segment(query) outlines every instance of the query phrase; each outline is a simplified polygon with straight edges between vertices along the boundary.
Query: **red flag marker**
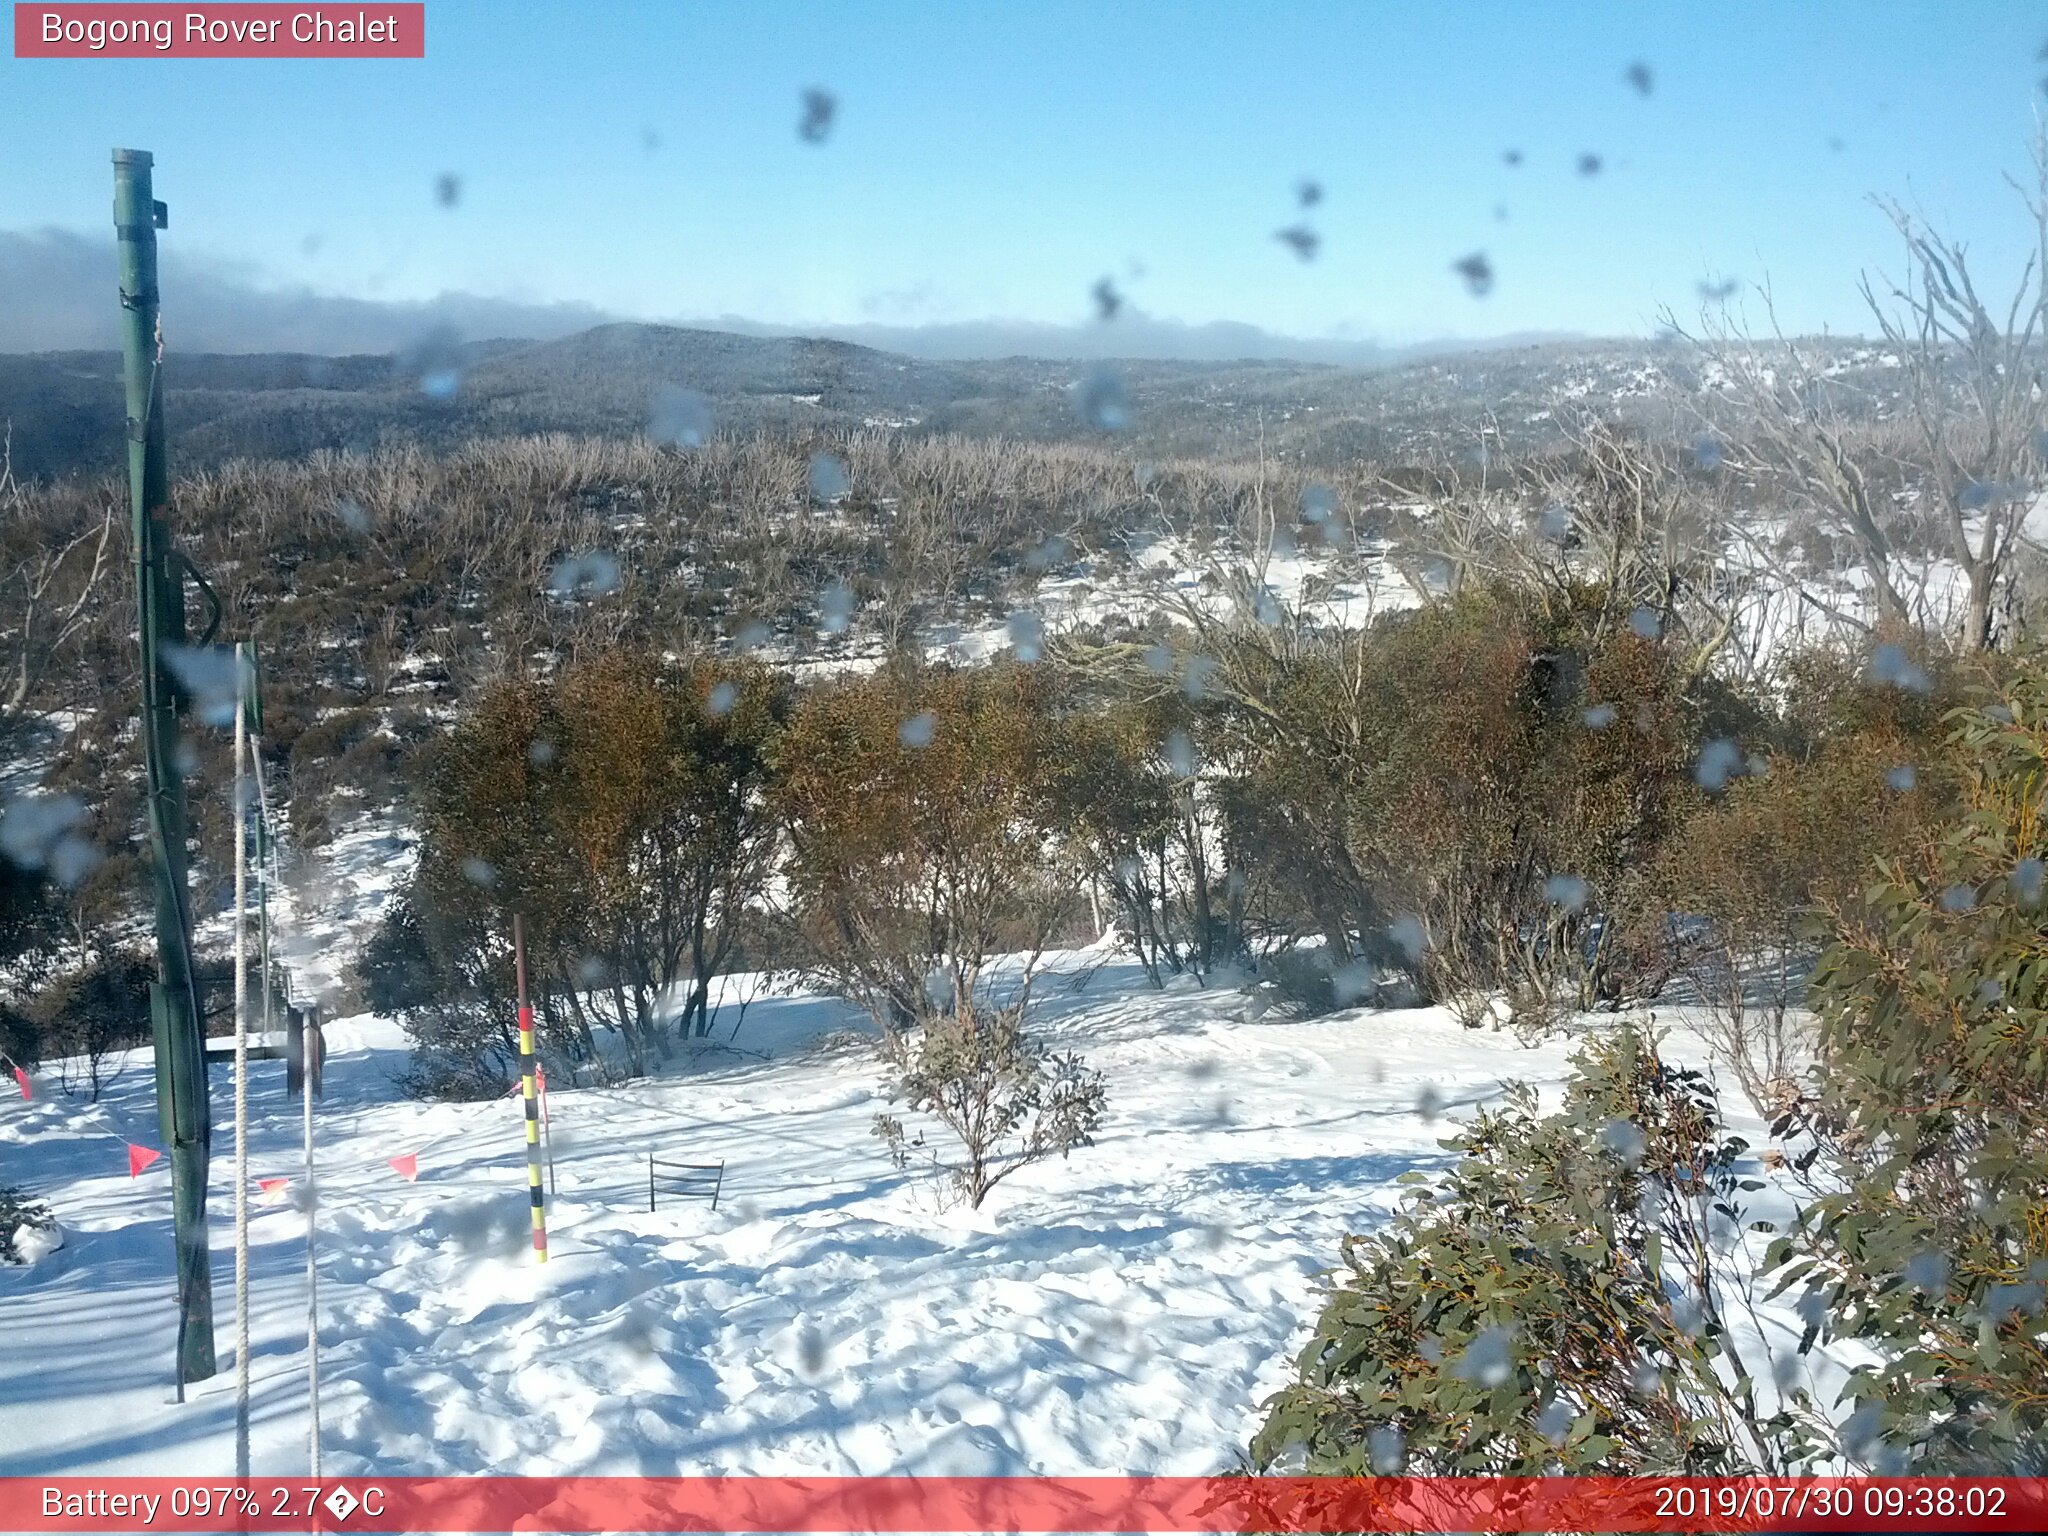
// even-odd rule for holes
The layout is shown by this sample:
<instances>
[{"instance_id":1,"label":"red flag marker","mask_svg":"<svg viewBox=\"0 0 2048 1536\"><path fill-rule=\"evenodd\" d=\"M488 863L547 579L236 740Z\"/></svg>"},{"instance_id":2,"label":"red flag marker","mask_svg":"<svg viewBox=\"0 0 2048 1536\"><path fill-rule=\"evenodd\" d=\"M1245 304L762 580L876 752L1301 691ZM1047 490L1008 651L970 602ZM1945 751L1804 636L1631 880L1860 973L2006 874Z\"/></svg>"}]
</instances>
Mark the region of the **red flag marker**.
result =
<instances>
[{"instance_id":1,"label":"red flag marker","mask_svg":"<svg viewBox=\"0 0 2048 1536\"><path fill-rule=\"evenodd\" d=\"M290 1182L287 1177L274 1177L262 1178L258 1180L260 1190L266 1195L273 1195L283 1190Z\"/></svg>"},{"instance_id":2,"label":"red flag marker","mask_svg":"<svg viewBox=\"0 0 2048 1536\"><path fill-rule=\"evenodd\" d=\"M131 1178L136 1177L160 1158L162 1154L158 1150L132 1143L128 1145L129 1164Z\"/></svg>"},{"instance_id":3,"label":"red flag marker","mask_svg":"<svg viewBox=\"0 0 2048 1536\"><path fill-rule=\"evenodd\" d=\"M409 1153L387 1159L389 1165L402 1177L410 1181L415 1181L417 1177L417 1154Z\"/></svg>"},{"instance_id":4,"label":"red flag marker","mask_svg":"<svg viewBox=\"0 0 2048 1536\"><path fill-rule=\"evenodd\" d=\"M28 1073L17 1065L14 1069L14 1076L24 1100L32 1099L32 1083Z\"/></svg>"}]
</instances>

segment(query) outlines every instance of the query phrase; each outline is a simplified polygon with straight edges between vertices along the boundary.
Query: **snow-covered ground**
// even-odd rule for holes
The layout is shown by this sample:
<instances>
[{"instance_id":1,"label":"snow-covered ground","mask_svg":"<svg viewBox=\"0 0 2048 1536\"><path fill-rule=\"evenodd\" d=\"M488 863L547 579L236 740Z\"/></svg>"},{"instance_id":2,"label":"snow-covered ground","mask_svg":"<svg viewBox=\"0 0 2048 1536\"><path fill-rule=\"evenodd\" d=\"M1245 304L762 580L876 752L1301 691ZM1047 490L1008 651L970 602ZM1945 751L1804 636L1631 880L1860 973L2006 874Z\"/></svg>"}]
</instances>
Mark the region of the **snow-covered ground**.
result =
<instances>
[{"instance_id":1,"label":"snow-covered ground","mask_svg":"<svg viewBox=\"0 0 2048 1536\"><path fill-rule=\"evenodd\" d=\"M1250 1018L1245 993L1180 985L1159 993L1105 950L1070 955L1046 993L1048 1028L1106 1072L1112 1115L1096 1146L1016 1175L977 1214L949 1204L930 1174L896 1171L869 1130L882 1084L841 1003L783 992L752 1003L733 1049L702 1049L657 1080L550 1094L558 1197L549 1205L550 1262L530 1256L521 1106L419 1104L396 1092L404 1039L388 1022L361 1016L333 1025L330 1092L320 1107L319 1268L327 1472L1201 1473L1229 1468L1315 1316L1317 1272L1396 1204L1401 1173L1443 1167L1449 1122L1520 1077L1555 1095L1569 1050L1461 1028L1440 1011L1350 1011L1307 1023ZM0 1268L0 1474L226 1472L232 1467L232 1128L217 1128L211 1192L222 1374L172 1403L171 1231L166 1163L129 1178L124 1142L157 1143L148 1069L139 1061L95 1108L46 1091L0 1110L0 1175L56 1207L68 1240L31 1268ZM293 1180L255 1206L252 1270L254 1470L300 1471L305 1457L305 1253L296 1107L285 1100L280 1063L262 1063L252 1096L251 1177ZM647 1206L646 1156L727 1163L724 1199ZM386 1160L416 1154L418 1182L404 1181Z\"/></svg>"},{"instance_id":2,"label":"snow-covered ground","mask_svg":"<svg viewBox=\"0 0 2048 1536\"><path fill-rule=\"evenodd\" d=\"M1564 1053L1464 1031L1436 1013L1351 1013L1312 1023L1246 1022L1242 993L1184 988L1156 993L1114 961L1075 990L1056 982L1048 1011L1061 1042L1083 1048L1109 1078L1112 1118L1097 1146L1015 1176L976 1214L945 1205L930 1175L897 1172L869 1131L881 1084L866 1052L819 1042L852 1022L831 1000L781 995L752 1005L737 1043L765 1059L712 1050L655 1082L550 1095L559 1196L550 1209L551 1261L530 1257L520 1107L411 1104L390 1083L404 1044L391 1025L364 1017L334 1026L331 1092L320 1108L323 1401L329 1471L1207 1472L1229 1466L1314 1312L1312 1276L1336 1257L1338 1239L1391 1209L1400 1172L1442 1165L1446 1115L1489 1096L1504 1075L1556 1082ZM156 1144L149 1075L138 1063L94 1110L49 1093L0 1111L0 1174L53 1203L67 1244L33 1268L0 1271L0 1472L227 1470L232 1464L232 1369L171 1404L170 1224L166 1165L129 1178L124 1141ZM262 1064L251 1129L251 1174L295 1181L253 1224L255 1469L285 1473L304 1464L304 1213L298 1209L297 1117L275 1064ZM723 1201L646 1205L646 1155L727 1162ZM232 1338L232 1131L220 1130L213 1172L216 1296L223 1344ZM416 1153L418 1182L405 1183L385 1160Z\"/></svg>"}]
</instances>

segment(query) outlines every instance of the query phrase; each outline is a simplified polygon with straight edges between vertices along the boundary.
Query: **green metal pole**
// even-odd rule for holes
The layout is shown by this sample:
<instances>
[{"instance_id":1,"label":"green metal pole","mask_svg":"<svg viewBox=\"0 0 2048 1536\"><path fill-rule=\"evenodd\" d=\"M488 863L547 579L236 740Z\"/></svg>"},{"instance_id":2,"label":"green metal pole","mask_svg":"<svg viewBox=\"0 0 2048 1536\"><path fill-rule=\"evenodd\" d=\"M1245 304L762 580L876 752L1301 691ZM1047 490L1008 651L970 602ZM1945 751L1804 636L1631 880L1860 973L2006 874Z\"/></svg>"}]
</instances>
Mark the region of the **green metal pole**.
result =
<instances>
[{"instance_id":1,"label":"green metal pole","mask_svg":"<svg viewBox=\"0 0 2048 1536\"><path fill-rule=\"evenodd\" d=\"M186 641L183 569L172 548L167 518L168 477L162 401L155 231L165 223L165 207L153 199L151 155L143 150L115 150L115 217L118 240L131 508L137 584L144 754L158 950L158 976L151 997L161 1129L170 1149L179 1316L177 1363L178 1386L215 1375L211 1273L205 1210L211 1131L202 1016L192 974L185 801L177 757L182 701L165 668L162 647Z\"/></svg>"}]
</instances>

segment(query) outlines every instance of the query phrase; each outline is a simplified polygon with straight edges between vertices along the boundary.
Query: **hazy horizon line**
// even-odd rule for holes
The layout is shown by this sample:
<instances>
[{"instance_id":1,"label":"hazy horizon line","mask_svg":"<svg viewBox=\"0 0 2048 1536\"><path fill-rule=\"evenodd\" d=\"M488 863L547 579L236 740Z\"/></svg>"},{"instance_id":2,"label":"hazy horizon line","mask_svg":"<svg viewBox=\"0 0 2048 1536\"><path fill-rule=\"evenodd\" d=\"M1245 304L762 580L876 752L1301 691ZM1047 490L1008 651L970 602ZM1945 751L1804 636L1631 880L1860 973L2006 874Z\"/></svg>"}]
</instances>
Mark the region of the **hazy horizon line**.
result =
<instances>
[{"instance_id":1,"label":"hazy horizon line","mask_svg":"<svg viewBox=\"0 0 2048 1536\"><path fill-rule=\"evenodd\" d=\"M1182 321L1126 306L1112 319L1067 324L996 317L918 322L773 322L735 315L654 318L623 314L576 301L529 301L452 291L424 300L380 300L265 285L247 270L166 250L161 257L168 329L185 351L217 354L394 355L414 349L430 336L471 342L555 340L609 324L639 324L768 338L836 340L925 361L978 361L1025 357L1051 361L1278 362L1371 368L1431 355L1568 341L1631 340L1562 330L1396 340L1352 334L1290 335L1235 320ZM0 354L117 350L119 341L113 245L67 230L48 228L31 232L0 230Z\"/></svg>"}]
</instances>

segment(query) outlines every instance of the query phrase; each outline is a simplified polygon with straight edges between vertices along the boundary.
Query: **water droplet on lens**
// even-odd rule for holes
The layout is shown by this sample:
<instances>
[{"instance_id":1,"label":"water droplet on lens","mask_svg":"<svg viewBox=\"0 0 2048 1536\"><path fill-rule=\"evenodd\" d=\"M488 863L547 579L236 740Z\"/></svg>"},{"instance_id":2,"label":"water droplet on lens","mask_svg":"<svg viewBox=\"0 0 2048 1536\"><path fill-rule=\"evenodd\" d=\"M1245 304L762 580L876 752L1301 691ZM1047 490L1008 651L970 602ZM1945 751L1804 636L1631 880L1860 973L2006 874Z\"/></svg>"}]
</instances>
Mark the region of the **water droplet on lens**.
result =
<instances>
[{"instance_id":1,"label":"water droplet on lens","mask_svg":"<svg viewBox=\"0 0 2048 1536\"><path fill-rule=\"evenodd\" d=\"M1923 1291L1933 1292L1945 1290L1951 1266L1945 1256L1937 1251L1923 1251L1910 1258L1904 1268L1903 1275L1908 1284Z\"/></svg>"},{"instance_id":2,"label":"water droplet on lens","mask_svg":"<svg viewBox=\"0 0 2048 1536\"><path fill-rule=\"evenodd\" d=\"M221 645L195 646L166 641L158 650L165 668L191 701L197 715L209 725L227 727L233 724L246 664L234 649Z\"/></svg>"},{"instance_id":3,"label":"water droplet on lens","mask_svg":"<svg viewBox=\"0 0 2048 1536\"><path fill-rule=\"evenodd\" d=\"M1488 1388L1498 1386L1506 1382L1512 1370L1511 1340L1507 1328L1488 1327L1474 1337L1454 1367L1454 1374Z\"/></svg>"},{"instance_id":4,"label":"water droplet on lens","mask_svg":"<svg viewBox=\"0 0 2048 1536\"><path fill-rule=\"evenodd\" d=\"M32 791L11 798L0 811L0 855L26 870L42 869L49 863L58 844L88 819L85 804L73 795Z\"/></svg>"},{"instance_id":5,"label":"water droplet on lens","mask_svg":"<svg viewBox=\"0 0 2048 1536\"><path fill-rule=\"evenodd\" d=\"M1305 223L1298 223L1277 231L1275 238L1290 248L1298 258L1304 262L1312 261L1318 253L1321 238L1315 230Z\"/></svg>"},{"instance_id":6,"label":"water droplet on lens","mask_svg":"<svg viewBox=\"0 0 2048 1536\"><path fill-rule=\"evenodd\" d=\"M1008 635L1018 661L1035 662L1042 658L1044 647L1044 625L1040 617L1032 612L1021 610L1010 615L1007 626Z\"/></svg>"},{"instance_id":7,"label":"water droplet on lens","mask_svg":"<svg viewBox=\"0 0 2048 1536\"><path fill-rule=\"evenodd\" d=\"M398 367L401 375L414 381L419 390L430 399L440 402L451 401L459 392L462 379L462 362L459 338L452 328L440 327L431 331L400 356Z\"/></svg>"},{"instance_id":8,"label":"water droplet on lens","mask_svg":"<svg viewBox=\"0 0 2048 1536\"><path fill-rule=\"evenodd\" d=\"M1601 1136L1602 1144L1619 1158L1625 1166L1633 1167L1640 1163L1647 1149L1647 1136L1640 1126L1625 1120L1615 1120L1604 1127Z\"/></svg>"},{"instance_id":9,"label":"water droplet on lens","mask_svg":"<svg viewBox=\"0 0 2048 1536\"><path fill-rule=\"evenodd\" d=\"M2048 868L2040 858L2029 857L2019 861L2015 866L2012 877L2012 884L2015 896L2024 905L2036 905L2040 903L2044 889L2044 883L2048 883Z\"/></svg>"},{"instance_id":10,"label":"water droplet on lens","mask_svg":"<svg viewBox=\"0 0 2048 1536\"><path fill-rule=\"evenodd\" d=\"M1032 549L1025 557L1024 563L1027 568L1034 571L1044 571L1067 561L1073 555L1073 549L1067 540L1055 534Z\"/></svg>"},{"instance_id":11,"label":"water droplet on lens","mask_svg":"<svg viewBox=\"0 0 2048 1536\"><path fill-rule=\"evenodd\" d=\"M649 412L648 436L655 442L685 448L701 447L710 437L713 427L713 415L709 400L699 392L673 385L663 385L655 392Z\"/></svg>"},{"instance_id":12,"label":"water droplet on lens","mask_svg":"<svg viewBox=\"0 0 2048 1536\"><path fill-rule=\"evenodd\" d=\"M1931 679L1924 669L1912 661L1901 646L1894 644L1880 645L1872 656L1871 675L1877 682L1912 692L1926 693L1931 690Z\"/></svg>"},{"instance_id":13,"label":"water droplet on lens","mask_svg":"<svg viewBox=\"0 0 2048 1536\"><path fill-rule=\"evenodd\" d=\"M845 632L852 622L856 605L854 592L843 583L835 582L820 595L820 628L828 633L837 634Z\"/></svg>"},{"instance_id":14,"label":"water droplet on lens","mask_svg":"<svg viewBox=\"0 0 2048 1536\"><path fill-rule=\"evenodd\" d=\"M1473 252L1453 263L1452 270L1463 279L1469 292L1476 297L1486 297L1494 286L1495 274L1490 260L1484 252Z\"/></svg>"},{"instance_id":15,"label":"water droplet on lens","mask_svg":"<svg viewBox=\"0 0 2048 1536\"><path fill-rule=\"evenodd\" d=\"M843 498L848 494L849 486L848 472L844 460L833 454L820 452L812 455L809 462L809 486L812 496L820 501L829 503Z\"/></svg>"},{"instance_id":16,"label":"water droplet on lens","mask_svg":"<svg viewBox=\"0 0 2048 1536\"><path fill-rule=\"evenodd\" d=\"M797 1342L798 1366L801 1374L814 1378L824 1370L828 1356L828 1348L823 1334L815 1325L807 1323L799 1331Z\"/></svg>"},{"instance_id":17,"label":"water droplet on lens","mask_svg":"<svg viewBox=\"0 0 2048 1536\"><path fill-rule=\"evenodd\" d=\"M566 557L556 563L550 574L549 589L553 595L563 598L578 598L605 595L617 590L620 583L620 569L616 559L605 551L586 551Z\"/></svg>"},{"instance_id":18,"label":"water droplet on lens","mask_svg":"<svg viewBox=\"0 0 2048 1536\"><path fill-rule=\"evenodd\" d=\"M1546 880L1544 890L1546 900L1572 911L1579 911L1585 906L1589 896L1589 886L1583 878L1568 874L1554 874Z\"/></svg>"},{"instance_id":19,"label":"water droplet on lens","mask_svg":"<svg viewBox=\"0 0 2048 1536\"><path fill-rule=\"evenodd\" d=\"M1700 753L1695 769L1696 782L1711 792L1718 792L1724 789L1730 779L1739 775L1745 766L1742 754L1734 742L1726 739L1718 739L1708 743Z\"/></svg>"},{"instance_id":20,"label":"water droplet on lens","mask_svg":"<svg viewBox=\"0 0 2048 1536\"><path fill-rule=\"evenodd\" d=\"M104 854L94 844L74 834L66 833L58 838L51 847L48 861L50 876L64 889L75 889L104 862Z\"/></svg>"},{"instance_id":21,"label":"water droplet on lens","mask_svg":"<svg viewBox=\"0 0 2048 1536\"><path fill-rule=\"evenodd\" d=\"M1165 741L1163 751L1166 761L1178 777L1185 779L1193 779L1197 770L1196 752L1192 740L1185 731L1177 729L1169 733Z\"/></svg>"},{"instance_id":22,"label":"water droplet on lens","mask_svg":"<svg viewBox=\"0 0 2048 1536\"><path fill-rule=\"evenodd\" d=\"M1397 1426L1381 1425L1369 1431L1367 1437L1368 1455L1373 1472L1379 1476L1398 1476L1406 1466L1405 1436Z\"/></svg>"},{"instance_id":23,"label":"water droplet on lens","mask_svg":"<svg viewBox=\"0 0 2048 1536\"><path fill-rule=\"evenodd\" d=\"M802 111L797 132L804 142L821 145L829 135L836 116L837 101L831 92L814 87L805 90L801 96Z\"/></svg>"},{"instance_id":24,"label":"water droplet on lens","mask_svg":"<svg viewBox=\"0 0 2048 1536\"><path fill-rule=\"evenodd\" d=\"M1097 366L1074 386L1073 395L1076 412L1085 423L1099 430L1115 432L1124 430L1130 424L1130 407L1122 382L1117 374L1106 366Z\"/></svg>"}]
</instances>

